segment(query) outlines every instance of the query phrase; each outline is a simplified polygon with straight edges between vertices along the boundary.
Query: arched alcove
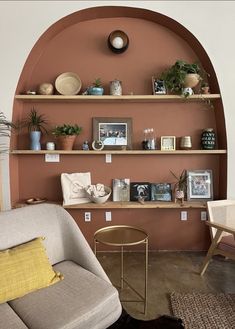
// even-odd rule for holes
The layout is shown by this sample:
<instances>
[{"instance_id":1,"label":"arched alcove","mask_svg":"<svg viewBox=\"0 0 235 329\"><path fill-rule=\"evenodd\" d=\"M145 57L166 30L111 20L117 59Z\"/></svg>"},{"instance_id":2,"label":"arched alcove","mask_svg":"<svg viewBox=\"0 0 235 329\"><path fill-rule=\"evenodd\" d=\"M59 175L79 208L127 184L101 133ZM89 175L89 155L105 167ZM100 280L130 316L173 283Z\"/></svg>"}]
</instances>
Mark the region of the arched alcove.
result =
<instances>
[{"instance_id":1,"label":"arched alcove","mask_svg":"<svg viewBox=\"0 0 235 329\"><path fill-rule=\"evenodd\" d=\"M105 89L105 94L109 94L109 81L116 78L122 81L124 95L152 95L151 77L159 74L178 59L183 59L190 62L199 61L208 73L211 93L219 94L219 86L213 66L206 52L198 40L184 27L172 19L161 14L144 9L108 6L91 8L79 11L63 18L50 27L40 38L30 53L21 74L16 90L16 95L23 94L28 90L36 90L41 83L46 82L54 83L57 76L64 72L76 72L82 80L82 93L98 76L102 79ZM62 193L60 183L60 174L64 172L91 172L93 183L101 182L111 187L113 178L129 178L133 181L162 182L173 182L170 170L178 173L184 169L212 169L214 176L214 197L218 199L226 197L226 184L227 162L226 154L156 155L114 155L112 163L105 163L104 156L90 155L60 155L60 163L45 163L44 155L11 155L11 192L13 204L34 196L45 198L51 201L62 201ZM222 99L213 100L213 109L206 106L204 102L101 102L41 101L37 99L30 101L15 98L12 120L21 119L34 107L41 113L46 115L52 128L55 124L77 123L84 128L77 141L75 148L80 150L83 140L92 141L92 117L131 117L133 122L133 149L140 149L144 127L153 127L157 133L158 149L160 136L172 135L178 137L185 135L192 135L193 149L200 149L200 137L202 129L209 127L216 129L218 149L226 150L226 135ZM206 248L208 244L208 232L200 218L200 209L189 209L189 222L180 222L180 209L116 209L112 211L112 224L135 224L144 228L150 232L151 249L188 249L197 250ZM92 222L84 225L84 210L69 210L91 244L94 230L105 225L104 216L104 208L92 211ZM128 34L130 41L128 51L118 55L111 52L107 45L107 39L110 32L119 28ZM22 132L17 136L12 136L11 145L13 149L22 150L29 149L27 132ZM44 135L42 141L42 146L53 137Z\"/></svg>"}]
</instances>

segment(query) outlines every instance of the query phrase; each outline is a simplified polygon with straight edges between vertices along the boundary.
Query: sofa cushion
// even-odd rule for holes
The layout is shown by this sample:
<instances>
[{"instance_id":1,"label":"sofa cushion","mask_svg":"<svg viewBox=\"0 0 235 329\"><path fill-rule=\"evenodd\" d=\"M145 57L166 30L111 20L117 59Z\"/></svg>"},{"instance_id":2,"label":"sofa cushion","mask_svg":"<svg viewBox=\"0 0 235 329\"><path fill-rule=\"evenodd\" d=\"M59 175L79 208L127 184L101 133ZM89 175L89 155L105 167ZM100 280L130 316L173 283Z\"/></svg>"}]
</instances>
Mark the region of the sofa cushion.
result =
<instances>
[{"instance_id":1,"label":"sofa cushion","mask_svg":"<svg viewBox=\"0 0 235 329\"><path fill-rule=\"evenodd\" d=\"M9 305L6 303L2 303L4 304L0 304L0 328L3 329L26 329L28 328Z\"/></svg>"},{"instance_id":2,"label":"sofa cushion","mask_svg":"<svg viewBox=\"0 0 235 329\"><path fill-rule=\"evenodd\" d=\"M64 261L54 266L54 270L61 271L64 275L64 280L55 285L42 289L10 302L11 306L21 317L28 327L32 329L105 329L114 322L119 316L121 311L121 306L118 300L118 291L109 283L71 261Z\"/></svg>"},{"instance_id":3,"label":"sofa cushion","mask_svg":"<svg viewBox=\"0 0 235 329\"><path fill-rule=\"evenodd\" d=\"M12 248L0 251L0 280L1 284L0 291L0 303L4 302L23 296L28 293L48 286L57 282L61 279L60 275L54 271L48 260L45 249L42 242L42 238L36 238L36 239Z\"/></svg>"}]
</instances>

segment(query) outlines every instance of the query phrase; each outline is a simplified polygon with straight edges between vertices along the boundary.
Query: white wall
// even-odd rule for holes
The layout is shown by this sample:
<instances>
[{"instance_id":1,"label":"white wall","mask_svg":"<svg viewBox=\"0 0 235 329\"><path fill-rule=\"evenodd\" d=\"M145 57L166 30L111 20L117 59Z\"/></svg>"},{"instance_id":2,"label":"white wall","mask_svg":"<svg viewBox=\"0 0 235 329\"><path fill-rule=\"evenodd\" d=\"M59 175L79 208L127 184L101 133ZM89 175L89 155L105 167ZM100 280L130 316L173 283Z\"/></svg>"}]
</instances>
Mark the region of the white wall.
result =
<instances>
[{"instance_id":1,"label":"white wall","mask_svg":"<svg viewBox=\"0 0 235 329\"><path fill-rule=\"evenodd\" d=\"M18 80L22 69L27 57L38 38L54 23L61 18L78 10L95 6L116 5L145 8L164 14L174 19L183 25L196 36L207 52L213 64L218 77L224 105L227 129L229 154L228 161L228 198L235 198L235 172L232 165L235 164L235 133L233 129L235 125L235 109L233 95L234 91L235 53L234 33L235 29L235 2L227 1L0 1L0 111L3 111L9 119L11 119L12 111L13 98ZM5 210L10 207L9 186L8 158L2 161L3 197Z\"/></svg>"}]
</instances>

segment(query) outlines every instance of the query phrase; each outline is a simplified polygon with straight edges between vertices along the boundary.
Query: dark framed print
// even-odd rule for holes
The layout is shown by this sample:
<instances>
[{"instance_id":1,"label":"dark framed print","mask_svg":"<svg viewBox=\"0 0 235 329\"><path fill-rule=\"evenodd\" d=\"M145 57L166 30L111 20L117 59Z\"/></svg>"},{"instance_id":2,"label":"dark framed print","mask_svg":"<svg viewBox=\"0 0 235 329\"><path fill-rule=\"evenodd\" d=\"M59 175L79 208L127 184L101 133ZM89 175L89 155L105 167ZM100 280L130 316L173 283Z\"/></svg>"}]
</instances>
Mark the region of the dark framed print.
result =
<instances>
[{"instance_id":1,"label":"dark framed print","mask_svg":"<svg viewBox=\"0 0 235 329\"><path fill-rule=\"evenodd\" d=\"M154 201L164 201L168 202L172 201L172 193L171 184L169 183L152 183L151 186L151 200Z\"/></svg>"},{"instance_id":2,"label":"dark framed print","mask_svg":"<svg viewBox=\"0 0 235 329\"><path fill-rule=\"evenodd\" d=\"M212 200L213 198L213 183L212 170L188 170L187 173L187 200L190 201L203 201Z\"/></svg>"},{"instance_id":3,"label":"dark framed print","mask_svg":"<svg viewBox=\"0 0 235 329\"><path fill-rule=\"evenodd\" d=\"M132 149L132 118L124 118L102 117L94 117L93 120L93 140L99 140L103 142L105 149Z\"/></svg>"},{"instance_id":4,"label":"dark framed print","mask_svg":"<svg viewBox=\"0 0 235 329\"><path fill-rule=\"evenodd\" d=\"M165 85L164 80L162 80L158 78L153 76L152 79L152 83L153 95L166 94L166 89Z\"/></svg>"},{"instance_id":5,"label":"dark framed print","mask_svg":"<svg viewBox=\"0 0 235 329\"><path fill-rule=\"evenodd\" d=\"M130 185L130 201L150 201L151 199L151 184L148 182L131 182Z\"/></svg>"}]
</instances>

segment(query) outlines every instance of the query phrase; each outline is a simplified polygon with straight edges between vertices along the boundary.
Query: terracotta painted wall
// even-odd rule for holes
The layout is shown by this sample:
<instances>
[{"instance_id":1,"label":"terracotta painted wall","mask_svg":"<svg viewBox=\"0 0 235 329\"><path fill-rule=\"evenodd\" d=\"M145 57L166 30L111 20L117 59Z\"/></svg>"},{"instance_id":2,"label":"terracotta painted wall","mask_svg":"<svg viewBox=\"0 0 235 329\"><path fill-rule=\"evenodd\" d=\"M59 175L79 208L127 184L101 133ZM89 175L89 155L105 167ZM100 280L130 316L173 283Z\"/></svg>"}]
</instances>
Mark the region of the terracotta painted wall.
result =
<instances>
[{"instance_id":1,"label":"terracotta painted wall","mask_svg":"<svg viewBox=\"0 0 235 329\"><path fill-rule=\"evenodd\" d=\"M21 75L16 93L23 93L29 89L35 89L42 82L53 82L60 73L68 71L76 72L81 78L83 86L82 91L97 77L101 77L105 87L105 93L109 94L109 81L115 78L122 80L124 94L152 94L151 76L159 74L165 68L174 63L176 59L183 59L192 62L198 59L200 52L194 53L195 48L175 31L170 30L161 24L145 19L129 17L111 17L74 22L74 15L72 24L63 29L63 20L53 27L59 31L41 47L37 46L32 51ZM173 182L169 169L177 173L184 169L212 169L214 174L214 192L215 198L221 197L220 171L221 167L219 155L187 156L131 156L113 156L112 164L106 164L103 156L61 156L60 163L45 163L43 155L12 156L11 165L11 186L13 203L34 196L45 197L52 201L63 201L60 183L60 174L64 172L91 172L92 183L101 182L110 186L113 178L129 177L132 181ZM33 106L41 113L45 113L52 126L65 123L77 123L83 127L83 133L79 136L75 148L80 149L84 140L92 141L92 117L133 117L133 149L140 149L144 128L153 127L157 134L159 146L160 135L192 135L194 149L199 149L200 135L203 128L212 127L221 135L218 146L225 147L226 141L223 129L223 120L216 120L221 103L217 102L214 110L209 109L202 103L76 103L28 102L14 101L14 118L22 119ZM188 222L180 222L180 210L112 210L112 224L128 224L143 227L150 235L150 249L200 250L208 247L208 232L200 218L200 210L188 210ZM93 234L98 228L105 226L103 210L92 210L92 223L84 223L84 211L74 210L71 213L91 245ZM123 29L131 39L128 51L120 55L113 54L108 48L106 42L108 34L114 29ZM18 149L25 149L29 147L27 134L22 133L12 138L12 146ZM212 92L218 92L217 80L212 80ZM53 137L43 136L43 145ZM213 69L203 57L207 66L214 75Z\"/></svg>"}]
</instances>

